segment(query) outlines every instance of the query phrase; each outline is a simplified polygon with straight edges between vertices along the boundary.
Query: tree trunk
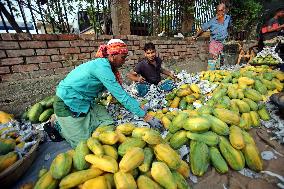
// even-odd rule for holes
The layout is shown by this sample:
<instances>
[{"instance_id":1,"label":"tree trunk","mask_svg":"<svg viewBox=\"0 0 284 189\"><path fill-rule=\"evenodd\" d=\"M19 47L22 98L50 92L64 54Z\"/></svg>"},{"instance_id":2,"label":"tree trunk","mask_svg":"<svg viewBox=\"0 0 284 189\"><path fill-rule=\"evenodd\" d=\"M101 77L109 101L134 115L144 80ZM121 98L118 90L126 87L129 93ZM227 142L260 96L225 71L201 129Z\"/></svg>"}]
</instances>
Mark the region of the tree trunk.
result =
<instances>
[{"instance_id":1,"label":"tree trunk","mask_svg":"<svg viewBox=\"0 0 284 189\"><path fill-rule=\"evenodd\" d=\"M16 21L15 22L15 18L12 17L12 16L8 11L2 2L0 2L0 10L5 16L13 28L17 33L23 33L23 32L20 28Z\"/></svg>"},{"instance_id":2,"label":"tree trunk","mask_svg":"<svg viewBox=\"0 0 284 189\"><path fill-rule=\"evenodd\" d=\"M160 8L160 0L154 0L153 3L154 3L153 6L154 11L153 12L153 36L157 36L160 32L159 27L159 23L160 11L159 6Z\"/></svg>"},{"instance_id":3,"label":"tree trunk","mask_svg":"<svg viewBox=\"0 0 284 189\"><path fill-rule=\"evenodd\" d=\"M129 0L112 0L111 3L111 10L112 26L112 30L114 35L129 35L131 34L130 29L130 17L129 4Z\"/></svg>"},{"instance_id":4,"label":"tree trunk","mask_svg":"<svg viewBox=\"0 0 284 189\"><path fill-rule=\"evenodd\" d=\"M183 33L187 33L192 32L192 28L194 23L194 1L192 0L188 1L184 1L183 4L185 6L182 6L182 14L181 31Z\"/></svg>"}]
</instances>

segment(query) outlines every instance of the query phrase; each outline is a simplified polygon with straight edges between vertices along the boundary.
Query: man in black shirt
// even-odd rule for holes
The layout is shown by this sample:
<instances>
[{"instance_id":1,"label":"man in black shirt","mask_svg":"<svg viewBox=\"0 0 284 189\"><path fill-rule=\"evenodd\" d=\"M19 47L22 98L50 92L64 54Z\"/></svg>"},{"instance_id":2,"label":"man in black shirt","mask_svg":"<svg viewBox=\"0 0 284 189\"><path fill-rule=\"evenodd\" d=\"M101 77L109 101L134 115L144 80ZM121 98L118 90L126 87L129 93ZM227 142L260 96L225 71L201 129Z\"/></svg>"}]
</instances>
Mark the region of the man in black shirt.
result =
<instances>
[{"instance_id":1,"label":"man in black shirt","mask_svg":"<svg viewBox=\"0 0 284 189\"><path fill-rule=\"evenodd\" d=\"M273 18L272 18L268 21L264 27L262 27L262 32L261 30L264 40L268 40L272 39L277 36L280 35L281 35L282 30L284 30L284 24L280 25L279 20L280 18L284 18L284 10L283 8L279 8L276 12Z\"/></svg>"},{"instance_id":2,"label":"man in black shirt","mask_svg":"<svg viewBox=\"0 0 284 189\"><path fill-rule=\"evenodd\" d=\"M162 67L162 60L158 57L156 55L155 45L154 44L150 42L151 43L146 43L144 47L145 54L145 58L137 64L133 71L127 74L128 78L133 81L138 82L137 86L138 92L140 96L144 96L148 92L149 86L150 84L159 85L161 84L161 88L164 90L171 90L170 83L172 83L172 81L170 80L166 80L165 83L160 83L162 79L161 78L161 73L171 77L173 79L175 78L174 73Z\"/></svg>"}]
</instances>

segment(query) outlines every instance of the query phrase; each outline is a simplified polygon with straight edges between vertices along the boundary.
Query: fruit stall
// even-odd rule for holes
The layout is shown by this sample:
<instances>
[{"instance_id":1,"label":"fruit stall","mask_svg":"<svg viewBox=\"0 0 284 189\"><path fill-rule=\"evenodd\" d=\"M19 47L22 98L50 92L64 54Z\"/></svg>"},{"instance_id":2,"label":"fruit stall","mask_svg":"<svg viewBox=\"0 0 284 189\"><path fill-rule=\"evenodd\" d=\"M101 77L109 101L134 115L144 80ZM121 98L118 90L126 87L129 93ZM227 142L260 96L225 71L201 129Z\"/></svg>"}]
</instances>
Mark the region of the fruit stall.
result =
<instances>
[{"instance_id":1,"label":"fruit stall","mask_svg":"<svg viewBox=\"0 0 284 189\"><path fill-rule=\"evenodd\" d=\"M124 108L107 92L96 100L107 107L108 111L115 120L115 125L106 125L97 128L89 139L80 142L74 150L65 142L52 142L43 130L43 126L53 113L52 104L55 96L49 96L30 106L21 118L14 119L12 115L0 111L1 124L0 129L0 179L6 182L9 171L15 164L35 152L37 157L19 178L13 181L14 188L81 188L85 189L94 188L102 189L119 188L139 189L160 188L172 189L203 188L284 188L284 151L283 147L284 139L284 123L283 116L276 105L270 102L270 96L283 91L284 83L284 73L267 65L262 65L263 61L273 64L279 64L283 61L266 49L255 57L253 62L259 66L243 65L225 65L219 70L188 73L183 70L178 73L174 89L170 92L166 92L152 85L144 98L139 97L134 85L124 85L125 90L143 104L147 103L150 107L149 112L161 121L165 131L161 132L150 128L142 119L130 113Z\"/></svg>"}]
</instances>

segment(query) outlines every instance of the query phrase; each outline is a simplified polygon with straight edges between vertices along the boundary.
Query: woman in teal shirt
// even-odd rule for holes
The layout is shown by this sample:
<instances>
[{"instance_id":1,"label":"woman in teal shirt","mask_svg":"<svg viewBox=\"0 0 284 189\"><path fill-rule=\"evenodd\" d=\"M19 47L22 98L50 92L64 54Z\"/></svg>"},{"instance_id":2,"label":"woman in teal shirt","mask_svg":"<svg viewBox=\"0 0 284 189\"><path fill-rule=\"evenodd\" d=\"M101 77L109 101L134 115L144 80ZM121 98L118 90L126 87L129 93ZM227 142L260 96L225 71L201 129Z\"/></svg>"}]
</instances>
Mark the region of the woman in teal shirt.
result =
<instances>
[{"instance_id":1,"label":"woman in teal shirt","mask_svg":"<svg viewBox=\"0 0 284 189\"><path fill-rule=\"evenodd\" d=\"M139 102L130 96L121 86L121 81L119 73L117 69L125 63L128 52L127 46L122 40L116 39L112 39L105 45L100 46L96 56L99 57L80 65L70 72L59 84L56 91L57 98L54 104L54 109L58 124L60 125L60 134L70 143L72 147L75 147L79 141L88 139L96 128L101 125L109 125L113 124L113 120L107 112L104 106L99 105L94 102L94 98L100 93L106 89L128 110L138 116L141 117L153 127L162 127L159 121L155 118L154 118L141 108Z\"/></svg>"}]
</instances>

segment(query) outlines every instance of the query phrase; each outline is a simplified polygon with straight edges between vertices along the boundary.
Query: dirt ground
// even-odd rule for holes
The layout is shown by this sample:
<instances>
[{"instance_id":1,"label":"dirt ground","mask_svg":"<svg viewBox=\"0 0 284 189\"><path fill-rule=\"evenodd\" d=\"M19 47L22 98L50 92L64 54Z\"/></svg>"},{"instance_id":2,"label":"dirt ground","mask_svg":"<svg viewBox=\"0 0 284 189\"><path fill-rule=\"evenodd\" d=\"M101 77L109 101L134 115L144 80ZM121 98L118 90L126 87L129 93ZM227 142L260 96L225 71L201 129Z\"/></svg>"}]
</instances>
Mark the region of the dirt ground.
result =
<instances>
[{"instance_id":1,"label":"dirt ground","mask_svg":"<svg viewBox=\"0 0 284 189\"><path fill-rule=\"evenodd\" d=\"M190 184L193 189L273 189L278 188L276 184L280 182L277 178L270 176L265 175L267 174L260 174L261 178L254 179L244 176L238 172L231 170L226 174L222 175L216 172L214 168L210 168L210 170L202 177L198 178L198 183L194 184L190 180ZM282 176L284 175L284 147L275 140L270 140L270 136L264 127L260 127L262 128L253 129L249 132L254 138L260 152L265 151L271 151L275 150L283 155L282 157L274 153L277 159L273 159L268 161L263 160L263 167L264 171L270 171L274 173L278 174Z\"/></svg>"}]
</instances>

